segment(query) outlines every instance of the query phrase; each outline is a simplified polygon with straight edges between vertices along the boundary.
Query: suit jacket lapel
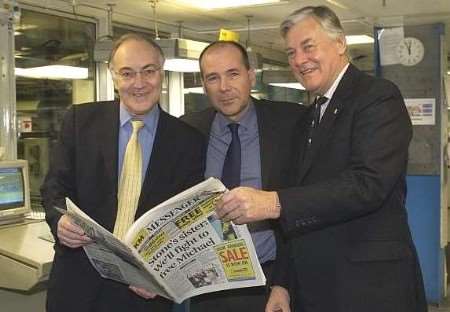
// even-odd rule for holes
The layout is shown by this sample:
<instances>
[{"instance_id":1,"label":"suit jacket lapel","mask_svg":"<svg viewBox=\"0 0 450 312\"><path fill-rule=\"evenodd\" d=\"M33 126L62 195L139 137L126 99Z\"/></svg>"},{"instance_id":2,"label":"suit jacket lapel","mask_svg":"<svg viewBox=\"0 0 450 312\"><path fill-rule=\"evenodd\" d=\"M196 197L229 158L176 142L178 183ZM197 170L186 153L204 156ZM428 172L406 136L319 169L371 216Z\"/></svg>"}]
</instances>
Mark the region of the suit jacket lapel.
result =
<instances>
[{"instance_id":1,"label":"suit jacket lapel","mask_svg":"<svg viewBox=\"0 0 450 312\"><path fill-rule=\"evenodd\" d=\"M265 112L265 105L262 100L257 100L252 98L256 110L258 125L259 137L260 151L261 171L261 175L262 187L265 188L269 185L270 178L270 174L273 164L275 160L273 151L278 148L278 141L275 137L276 133L275 129L277 125L267 112Z\"/></svg>"},{"instance_id":2,"label":"suit jacket lapel","mask_svg":"<svg viewBox=\"0 0 450 312\"><path fill-rule=\"evenodd\" d=\"M340 81L332 98L329 103L318 127L314 133L312 144L309 149L311 149L303 160L299 174L298 182L301 182L309 170L317 154L328 140L329 136L333 133L332 129L335 123L336 118L341 112L347 98L351 92L356 69L351 63ZM303 151L301 157L306 153ZM306 143L304 150L306 147Z\"/></svg>"},{"instance_id":3,"label":"suit jacket lapel","mask_svg":"<svg viewBox=\"0 0 450 312\"><path fill-rule=\"evenodd\" d=\"M277 141L274 130L277 125L267 112L263 102L263 100L259 100L252 98L252 101L255 106L258 124L259 138L261 161L261 174L262 186L265 187L269 184L270 174L274 159L273 150L277 148ZM202 132L209 142L209 137L212 123L215 117L216 111L215 109L211 107L203 112L200 119L197 120L196 128L201 132Z\"/></svg>"},{"instance_id":4,"label":"suit jacket lapel","mask_svg":"<svg viewBox=\"0 0 450 312\"><path fill-rule=\"evenodd\" d=\"M170 130L168 126L168 114L160 108L160 113L156 132L153 144L152 151L142 187L138 206L138 210L142 209L142 205L146 200L149 193L148 190L152 189L159 179L160 175L164 173L163 169L166 162L166 155L171 154L170 144L165 144L165 142L170 142ZM141 215L137 211L136 215ZM149 207L144 208L148 209Z\"/></svg>"},{"instance_id":5,"label":"suit jacket lapel","mask_svg":"<svg viewBox=\"0 0 450 312\"><path fill-rule=\"evenodd\" d=\"M205 137L209 142L209 137L212 124L216 114L216 110L211 107L204 111L202 115L201 114L201 119L198 120L198 124L196 127Z\"/></svg>"},{"instance_id":6,"label":"suit jacket lapel","mask_svg":"<svg viewBox=\"0 0 450 312\"><path fill-rule=\"evenodd\" d=\"M115 101L113 104L109 103L105 103L104 105L109 107L105 110L105 114L100 118L99 123L98 132L99 143L104 162L105 170L105 174L109 179L103 183L110 183L110 186L105 189L111 189L116 195L118 188L118 136L120 124L119 115L119 103ZM113 208L117 210L117 207Z\"/></svg>"},{"instance_id":7,"label":"suit jacket lapel","mask_svg":"<svg viewBox=\"0 0 450 312\"><path fill-rule=\"evenodd\" d=\"M314 108L312 105L307 109L309 109L308 113L308 117L303 119L299 129L297 129L298 136L297 134L298 139L297 144L300 144L299 152L298 157L298 164L296 168L298 172L299 180L304 175L303 171L304 171L305 166L304 166L307 148L307 144L308 136L310 129L314 113Z\"/></svg>"}]
</instances>

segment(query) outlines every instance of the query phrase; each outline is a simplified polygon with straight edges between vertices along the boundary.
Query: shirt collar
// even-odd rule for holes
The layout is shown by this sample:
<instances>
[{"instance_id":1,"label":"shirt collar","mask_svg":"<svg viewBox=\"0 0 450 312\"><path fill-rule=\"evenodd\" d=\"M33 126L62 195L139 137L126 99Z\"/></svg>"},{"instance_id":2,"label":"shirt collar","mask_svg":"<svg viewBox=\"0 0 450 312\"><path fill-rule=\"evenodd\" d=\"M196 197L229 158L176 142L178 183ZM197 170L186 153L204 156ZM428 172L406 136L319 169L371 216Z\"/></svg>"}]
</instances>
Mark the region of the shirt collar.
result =
<instances>
[{"instance_id":1,"label":"shirt collar","mask_svg":"<svg viewBox=\"0 0 450 312\"><path fill-rule=\"evenodd\" d=\"M142 120L144 123L144 128L148 129L148 130L153 137L155 135L157 122L158 121L160 112L159 105L155 105L147 114L143 115ZM133 117L121 102L120 105L120 127L124 127Z\"/></svg>"},{"instance_id":2,"label":"shirt collar","mask_svg":"<svg viewBox=\"0 0 450 312\"><path fill-rule=\"evenodd\" d=\"M347 63L341 71L331 86L328 90L323 96L325 96L328 100L332 98L333 95L336 90L338 85L347 69L350 63Z\"/></svg>"},{"instance_id":3,"label":"shirt collar","mask_svg":"<svg viewBox=\"0 0 450 312\"><path fill-rule=\"evenodd\" d=\"M253 102L250 97L249 100L249 106L247 110L242 117L237 123L239 124L241 129L246 130L250 128L256 120L256 110L254 106ZM219 131L219 135L222 135L229 131L228 126L228 124L235 122L231 120L221 113L219 112L218 111L215 117L217 124L217 130Z\"/></svg>"}]
</instances>

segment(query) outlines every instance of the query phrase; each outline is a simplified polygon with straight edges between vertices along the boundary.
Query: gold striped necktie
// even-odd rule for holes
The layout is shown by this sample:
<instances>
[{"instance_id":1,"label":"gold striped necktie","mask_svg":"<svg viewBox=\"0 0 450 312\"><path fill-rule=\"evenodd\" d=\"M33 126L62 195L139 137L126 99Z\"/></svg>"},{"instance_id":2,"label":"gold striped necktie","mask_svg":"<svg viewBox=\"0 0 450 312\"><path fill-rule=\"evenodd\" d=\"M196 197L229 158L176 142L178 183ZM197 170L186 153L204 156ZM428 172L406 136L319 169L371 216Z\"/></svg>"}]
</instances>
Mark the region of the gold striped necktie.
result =
<instances>
[{"instance_id":1,"label":"gold striped necktie","mask_svg":"<svg viewBox=\"0 0 450 312\"><path fill-rule=\"evenodd\" d=\"M114 230L114 234L117 238L122 239L129 228L133 223L139 200L141 190L142 170L142 156L141 147L138 138L138 132L144 125L143 121L139 120L131 120L133 130L127 145L125 153L119 182L118 195L118 210Z\"/></svg>"}]
</instances>

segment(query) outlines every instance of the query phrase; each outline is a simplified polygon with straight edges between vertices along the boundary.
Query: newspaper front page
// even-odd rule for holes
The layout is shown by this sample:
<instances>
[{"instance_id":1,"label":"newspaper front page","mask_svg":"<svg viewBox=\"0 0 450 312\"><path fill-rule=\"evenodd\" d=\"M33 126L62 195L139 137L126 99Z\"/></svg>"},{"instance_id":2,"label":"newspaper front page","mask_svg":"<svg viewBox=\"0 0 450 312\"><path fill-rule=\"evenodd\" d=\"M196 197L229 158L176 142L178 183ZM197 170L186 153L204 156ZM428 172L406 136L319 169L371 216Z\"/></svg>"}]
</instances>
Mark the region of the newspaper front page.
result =
<instances>
[{"instance_id":1,"label":"newspaper front page","mask_svg":"<svg viewBox=\"0 0 450 312\"><path fill-rule=\"evenodd\" d=\"M67 199L67 212L86 232L95 242L84 247L92 264L103 277L108 278L131 285L141 287L179 303L186 299L200 294L227 289L265 285L266 280L258 260L251 237L246 225L237 225L219 220L215 213L215 204L226 190L218 179L211 178L175 196L150 210L136 221L125 235L124 242L119 241L110 232L103 228Z\"/></svg>"}]
</instances>

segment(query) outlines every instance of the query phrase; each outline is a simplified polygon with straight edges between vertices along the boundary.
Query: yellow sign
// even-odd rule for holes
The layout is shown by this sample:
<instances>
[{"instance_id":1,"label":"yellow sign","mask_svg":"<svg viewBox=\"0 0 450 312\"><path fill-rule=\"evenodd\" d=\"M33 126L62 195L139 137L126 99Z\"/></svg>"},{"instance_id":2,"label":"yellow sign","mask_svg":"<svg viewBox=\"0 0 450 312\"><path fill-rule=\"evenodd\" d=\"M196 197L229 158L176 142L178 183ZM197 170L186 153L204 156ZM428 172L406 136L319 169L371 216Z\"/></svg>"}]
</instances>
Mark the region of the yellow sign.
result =
<instances>
[{"instance_id":1,"label":"yellow sign","mask_svg":"<svg viewBox=\"0 0 450 312\"><path fill-rule=\"evenodd\" d=\"M240 35L239 34L239 33L224 29L220 29L219 37L219 41L232 41L239 42Z\"/></svg>"},{"instance_id":2,"label":"yellow sign","mask_svg":"<svg viewBox=\"0 0 450 312\"><path fill-rule=\"evenodd\" d=\"M256 278L252 263L246 244L244 240L237 240L230 243L226 243L215 247L216 252L218 255L223 267L226 276L229 281L238 280L251 280Z\"/></svg>"}]
</instances>

